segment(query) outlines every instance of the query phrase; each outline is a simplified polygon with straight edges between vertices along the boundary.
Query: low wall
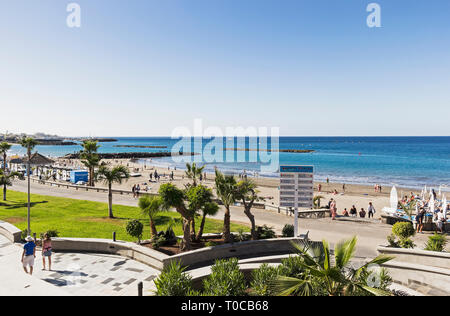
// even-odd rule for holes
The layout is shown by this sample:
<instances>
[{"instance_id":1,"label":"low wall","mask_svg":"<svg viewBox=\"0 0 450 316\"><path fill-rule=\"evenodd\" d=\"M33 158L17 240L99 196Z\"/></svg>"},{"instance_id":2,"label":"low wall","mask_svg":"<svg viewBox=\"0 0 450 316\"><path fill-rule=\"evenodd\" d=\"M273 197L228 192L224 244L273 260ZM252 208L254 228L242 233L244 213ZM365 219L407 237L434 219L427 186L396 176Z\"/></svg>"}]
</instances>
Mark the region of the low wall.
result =
<instances>
[{"instance_id":1,"label":"low wall","mask_svg":"<svg viewBox=\"0 0 450 316\"><path fill-rule=\"evenodd\" d=\"M387 255L395 257L395 259L382 265L388 269L392 278L396 282L411 288L427 288L427 295L450 295L450 253L444 253L421 250L409 249L401 249L378 246L377 251L381 254Z\"/></svg>"},{"instance_id":2,"label":"low wall","mask_svg":"<svg viewBox=\"0 0 450 316\"><path fill-rule=\"evenodd\" d=\"M0 221L0 234L4 236L9 240L14 243L20 242L21 240L21 235L22 231L13 225L6 222Z\"/></svg>"},{"instance_id":3,"label":"low wall","mask_svg":"<svg viewBox=\"0 0 450 316\"><path fill-rule=\"evenodd\" d=\"M416 249L411 249L393 248L389 247L379 246L377 249L378 253L396 257L395 258L395 261L423 265L433 267L448 269L450 270L450 253L442 252L435 252Z\"/></svg>"},{"instance_id":4,"label":"low wall","mask_svg":"<svg viewBox=\"0 0 450 316\"><path fill-rule=\"evenodd\" d=\"M291 243L294 242L304 240L301 238L277 238L279 239L274 239L251 241L215 246L192 251L169 257L168 261L179 261L182 265L193 269L213 264L216 259L236 258L245 259L255 257L260 257L274 255L290 254L295 252Z\"/></svg>"}]
</instances>

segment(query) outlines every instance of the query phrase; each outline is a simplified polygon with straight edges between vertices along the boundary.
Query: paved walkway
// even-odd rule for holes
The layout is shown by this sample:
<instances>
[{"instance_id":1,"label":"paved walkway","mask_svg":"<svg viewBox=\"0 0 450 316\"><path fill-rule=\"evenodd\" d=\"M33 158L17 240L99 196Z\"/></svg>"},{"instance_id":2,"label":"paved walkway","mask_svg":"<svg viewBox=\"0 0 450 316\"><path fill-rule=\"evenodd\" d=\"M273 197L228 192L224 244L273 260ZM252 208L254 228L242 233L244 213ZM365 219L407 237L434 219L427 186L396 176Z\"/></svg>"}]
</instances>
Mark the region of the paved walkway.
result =
<instances>
[{"instance_id":1,"label":"paved walkway","mask_svg":"<svg viewBox=\"0 0 450 316\"><path fill-rule=\"evenodd\" d=\"M153 279L157 276L158 271L144 264L118 256L98 254L72 253L56 253L53 257L52 271L42 271L42 255L37 251L34 273L32 277L25 274L20 263L22 249L17 245L10 243L7 239L0 235L0 295L46 295L105 296L136 296L138 292L138 283L142 281L144 285L144 292L149 289Z\"/></svg>"}]
</instances>

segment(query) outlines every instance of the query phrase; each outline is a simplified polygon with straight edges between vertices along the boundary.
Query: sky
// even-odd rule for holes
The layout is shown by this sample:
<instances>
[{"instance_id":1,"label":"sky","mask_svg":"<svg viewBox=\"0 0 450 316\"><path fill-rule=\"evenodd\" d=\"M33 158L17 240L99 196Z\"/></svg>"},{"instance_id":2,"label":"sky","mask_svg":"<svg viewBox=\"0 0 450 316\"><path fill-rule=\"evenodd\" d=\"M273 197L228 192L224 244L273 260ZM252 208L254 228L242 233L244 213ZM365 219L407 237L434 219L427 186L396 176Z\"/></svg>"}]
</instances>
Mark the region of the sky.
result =
<instances>
[{"instance_id":1,"label":"sky","mask_svg":"<svg viewBox=\"0 0 450 316\"><path fill-rule=\"evenodd\" d=\"M40 0L0 0L0 131L33 133L40 132L65 136L170 136L175 128L183 126L193 129L194 119L202 119L204 127L279 127L281 136L450 136L450 0L378 0L381 10L381 28L368 28L366 21L368 0ZM81 28L69 28L66 23L68 3L77 2L81 9Z\"/></svg>"}]
</instances>

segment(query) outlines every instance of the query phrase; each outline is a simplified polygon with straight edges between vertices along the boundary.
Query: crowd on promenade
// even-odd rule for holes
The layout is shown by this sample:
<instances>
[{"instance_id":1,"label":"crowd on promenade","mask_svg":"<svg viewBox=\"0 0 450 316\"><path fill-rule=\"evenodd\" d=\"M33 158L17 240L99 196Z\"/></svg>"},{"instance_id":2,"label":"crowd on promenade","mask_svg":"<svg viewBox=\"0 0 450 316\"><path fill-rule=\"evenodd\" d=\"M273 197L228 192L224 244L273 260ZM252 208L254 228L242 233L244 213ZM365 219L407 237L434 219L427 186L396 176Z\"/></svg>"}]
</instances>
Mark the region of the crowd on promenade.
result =
<instances>
[{"instance_id":1,"label":"crowd on promenade","mask_svg":"<svg viewBox=\"0 0 450 316\"><path fill-rule=\"evenodd\" d=\"M371 203L370 201L368 206L367 211L363 208L361 208L358 213L358 211L355 205L354 204L350 210L346 208L343 209L341 216L344 217L364 218L368 217L369 219L374 217L376 210L372 202ZM328 210L329 208L331 214L332 220L334 220L339 216L338 212L337 203L336 199L331 198L328 204Z\"/></svg>"}]
</instances>

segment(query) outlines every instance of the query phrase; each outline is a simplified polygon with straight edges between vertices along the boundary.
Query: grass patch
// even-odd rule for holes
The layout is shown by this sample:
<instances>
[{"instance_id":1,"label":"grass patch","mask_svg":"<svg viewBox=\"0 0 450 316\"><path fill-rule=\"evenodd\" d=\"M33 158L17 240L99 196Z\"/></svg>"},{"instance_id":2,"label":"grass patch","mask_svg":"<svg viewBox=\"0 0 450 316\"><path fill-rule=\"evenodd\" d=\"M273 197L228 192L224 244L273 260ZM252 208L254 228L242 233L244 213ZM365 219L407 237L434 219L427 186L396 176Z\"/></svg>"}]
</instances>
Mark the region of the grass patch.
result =
<instances>
[{"instance_id":1,"label":"grass patch","mask_svg":"<svg viewBox=\"0 0 450 316\"><path fill-rule=\"evenodd\" d=\"M108 203L104 203L64 198L31 194L31 230L39 235L39 234L48 230L56 230L60 233L60 237L87 238L100 238L111 239L115 230L118 239L128 241L136 241L127 234L125 228L127 221L131 219L139 219L145 226L143 239L148 239L150 236L149 219L142 215L138 207L118 205L113 205L115 219L108 219ZM27 194L8 190L8 201L0 203L0 220L13 224L23 231L27 226ZM156 220L157 230L164 230L172 218L181 218L177 212L165 212ZM205 226L205 233L220 233L224 224L221 220L207 219ZM232 223L231 230L236 231L240 230L249 231L248 226ZM182 235L182 226L177 224L174 228L176 235ZM197 227L201 220L196 220Z\"/></svg>"}]
</instances>

